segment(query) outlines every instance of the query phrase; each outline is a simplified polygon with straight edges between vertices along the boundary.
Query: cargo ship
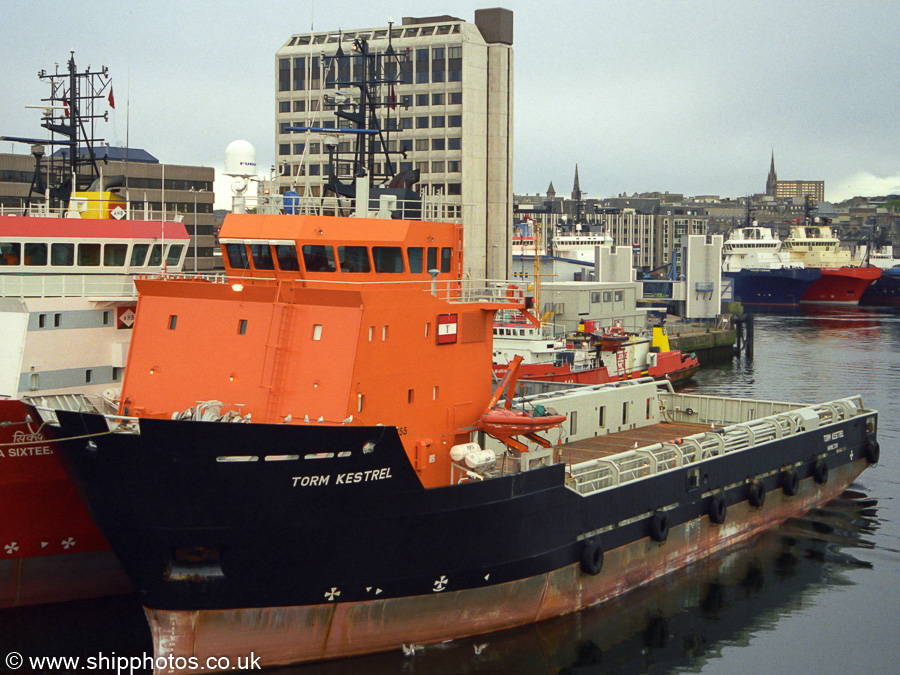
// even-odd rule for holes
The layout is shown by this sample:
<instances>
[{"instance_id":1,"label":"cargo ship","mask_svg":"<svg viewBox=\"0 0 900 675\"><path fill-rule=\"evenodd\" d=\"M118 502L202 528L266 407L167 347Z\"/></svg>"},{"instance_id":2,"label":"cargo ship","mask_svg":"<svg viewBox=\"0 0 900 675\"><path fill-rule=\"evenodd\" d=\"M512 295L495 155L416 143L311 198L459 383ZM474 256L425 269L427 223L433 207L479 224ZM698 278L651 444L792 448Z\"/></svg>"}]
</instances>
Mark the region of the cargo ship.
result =
<instances>
[{"instance_id":1,"label":"cargo ship","mask_svg":"<svg viewBox=\"0 0 900 675\"><path fill-rule=\"evenodd\" d=\"M453 224L320 216L228 215L222 229L228 279L223 283L185 278L139 280L138 314L118 415L109 416L58 410L52 415L66 462L96 522L113 545L146 610L158 662L177 665L158 672L189 672L190 659L258 657L262 666L325 659L448 640L552 617L613 598L834 498L879 456L876 415L857 396L811 406L680 394L648 378L523 399L508 407L513 391L507 378L491 392L492 317L500 308L527 311L526 300L512 307L504 283L476 282L460 277L460 229ZM498 420L512 408L524 422L511 437L497 431ZM419 260L447 261L431 278ZM357 271L343 271L352 256Z\"/></svg>"},{"instance_id":2,"label":"cargo ship","mask_svg":"<svg viewBox=\"0 0 900 675\"><path fill-rule=\"evenodd\" d=\"M25 209L3 208L0 214L0 330L5 352L0 362L0 506L4 515L0 528L0 608L83 598L131 590L128 580L61 466L51 429L42 424L32 404L61 405L77 400L89 410L116 411L137 300L133 279L140 275L158 275L165 269L180 271L188 248L188 236L183 223L138 220L109 177L104 181L74 152L65 161L45 156L45 147L59 144L71 148L75 138L85 147L91 147L92 139L83 137L82 96L94 95L86 81L78 87L54 87L43 125L61 136L54 139L17 139L31 144L37 173ZM76 72L73 55L69 63L70 74L47 77L51 80L92 77L89 71ZM45 182L46 176L61 176L60 183Z\"/></svg>"},{"instance_id":3,"label":"cargo ship","mask_svg":"<svg viewBox=\"0 0 900 675\"><path fill-rule=\"evenodd\" d=\"M430 205L401 211L396 195L378 186L370 193L368 171L355 165L356 186L334 185L335 200L317 198L303 214L229 214L219 232L227 274L218 280L181 275L136 281L140 296L119 408L112 416L43 406L39 412L58 437L65 463L99 528L111 543L146 609L157 672L194 672L211 658L273 666L433 643L539 621L603 602L743 540L835 497L868 466L879 460L878 415L858 395L815 405L678 394L669 385L644 378L523 398L516 397L517 358L495 387L491 382L494 318L498 311L519 311L537 326L529 296L508 292L508 281L474 280L463 274L462 225L398 217L403 213L437 213ZM357 112L342 115L356 123L357 158L375 146L362 124L375 125L388 78L373 90L362 87ZM353 53L377 63L363 39L355 38Z\"/></svg>"},{"instance_id":4,"label":"cargo ship","mask_svg":"<svg viewBox=\"0 0 900 675\"><path fill-rule=\"evenodd\" d=\"M801 262L792 260L790 254L782 246L781 240L774 235L771 229L749 224L733 231L723 244L723 276L732 280L734 300L746 306L779 307L793 307L798 305L809 287L822 276L818 268L807 267Z\"/></svg>"}]
</instances>

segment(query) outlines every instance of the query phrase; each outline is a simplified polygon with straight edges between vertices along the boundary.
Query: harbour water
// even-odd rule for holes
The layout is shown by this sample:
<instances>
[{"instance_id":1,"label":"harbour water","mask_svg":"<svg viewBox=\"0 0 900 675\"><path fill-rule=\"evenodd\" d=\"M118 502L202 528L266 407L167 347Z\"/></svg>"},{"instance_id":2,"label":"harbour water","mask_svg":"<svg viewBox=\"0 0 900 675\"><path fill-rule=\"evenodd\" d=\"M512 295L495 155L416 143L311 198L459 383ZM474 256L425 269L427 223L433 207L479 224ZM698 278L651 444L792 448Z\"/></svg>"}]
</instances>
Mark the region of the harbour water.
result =
<instances>
[{"instance_id":1,"label":"harbour water","mask_svg":"<svg viewBox=\"0 0 900 675\"><path fill-rule=\"evenodd\" d=\"M822 401L856 393L879 412L880 465L868 469L844 496L735 550L682 571L616 601L580 613L513 630L403 652L399 649L368 657L267 671L284 675L332 675L356 673L731 673L895 673L900 653L895 617L900 613L900 433L900 311L818 308L790 314L756 316L755 356L701 369L688 389L700 393L804 402ZM0 654L16 651L26 656L139 656L150 651L150 638L136 597L124 597L0 612ZM83 660L78 668L18 669L18 673L85 672Z\"/></svg>"}]
</instances>

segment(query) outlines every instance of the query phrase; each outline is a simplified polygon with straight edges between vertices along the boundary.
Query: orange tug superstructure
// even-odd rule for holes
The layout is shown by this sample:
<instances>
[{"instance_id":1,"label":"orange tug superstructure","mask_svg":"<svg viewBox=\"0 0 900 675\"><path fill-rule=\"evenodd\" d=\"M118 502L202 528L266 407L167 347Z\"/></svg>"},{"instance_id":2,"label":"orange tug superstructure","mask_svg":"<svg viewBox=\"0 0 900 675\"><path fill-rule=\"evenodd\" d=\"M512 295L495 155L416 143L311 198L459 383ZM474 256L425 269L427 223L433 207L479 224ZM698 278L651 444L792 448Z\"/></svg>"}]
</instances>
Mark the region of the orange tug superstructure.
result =
<instances>
[{"instance_id":1,"label":"orange tug superstructure","mask_svg":"<svg viewBox=\"0 0 900 675\"><path fill-rule=\"evenodd\" d=\"M123 385L120 415L167 418L204 400L220 400L223 412L231 410L258 423L396 425L410 461L426 488L450 483L450 447L467 441L491 399L492 322L495 310L525 305L520 293L509 297L504 285L491 301L464 302L461 285L461 227L455 224L383 219L229 214L220 233L228 281L142 279L136 282L140 294L135 331Z\"/></svg>"}]
</instances>

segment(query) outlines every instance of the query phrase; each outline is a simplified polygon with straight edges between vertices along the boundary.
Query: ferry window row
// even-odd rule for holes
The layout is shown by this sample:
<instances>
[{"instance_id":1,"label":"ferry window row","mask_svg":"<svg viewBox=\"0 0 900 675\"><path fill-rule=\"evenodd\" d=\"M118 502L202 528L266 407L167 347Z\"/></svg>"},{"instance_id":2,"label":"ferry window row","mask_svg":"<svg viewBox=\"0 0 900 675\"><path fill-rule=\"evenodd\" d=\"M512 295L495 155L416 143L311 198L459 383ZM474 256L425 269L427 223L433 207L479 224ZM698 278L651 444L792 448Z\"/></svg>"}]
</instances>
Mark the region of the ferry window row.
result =
<instances>
[{"instance_id":1,"label":"ferry window row","mask_svg":"<svg viewBox=\"0 0 900 675\"><path fill-rule=\"evenodd\" d=\"M48 265L58 267L82 266L87 267L124 267L127 260L130 267L161 266L163 258L163 245L146 243L132 244L130 257L128 253L129 245L125 243L82 243L0 242L0 266L8 266L43 267ZM181 244L167 244L166 249L166 265L175 266L180 262L185 246Z\"/></svg>"},{"instance_id":2,"label":"ferry window row","mask_svg":"<svg viewBox=\"0 0 900 675\"><path fill-rule=\"evenodd\" d=\"M417 274L426 273L433 268L448 274L452 269L452 247L349 246L336 246L312 244L303 244L298 250L294 245L282 244L247 244L232 242L224 245L229 264L234 269L251 269L268 271L277 269L283 271L301 271L301 260L305 272L337 272L339 268L342 273Z\"/></svg>"}]
</instances>

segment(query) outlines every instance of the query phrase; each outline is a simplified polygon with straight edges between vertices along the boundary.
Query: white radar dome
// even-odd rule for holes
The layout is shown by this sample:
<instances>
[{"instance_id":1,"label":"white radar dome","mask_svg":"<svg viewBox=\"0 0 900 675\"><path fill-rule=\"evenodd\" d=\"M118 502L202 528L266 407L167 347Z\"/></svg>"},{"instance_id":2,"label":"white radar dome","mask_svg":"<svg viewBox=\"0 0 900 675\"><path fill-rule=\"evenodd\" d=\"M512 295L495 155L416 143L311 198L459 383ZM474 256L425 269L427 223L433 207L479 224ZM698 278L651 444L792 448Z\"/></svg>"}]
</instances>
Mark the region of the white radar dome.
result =
<instances>
[{"instance_id":1,"label":"white radar dome","mask_svg":"<svg viewBox=\"0 0 900 675\"><path fill-rule=\"evenodd\" d=\"M244 140L235 140L228 145L225 151L225 166L224 175L235 176L257 176L257 170L256 151L252 144Z\"/></svg>"}]
</instances>

